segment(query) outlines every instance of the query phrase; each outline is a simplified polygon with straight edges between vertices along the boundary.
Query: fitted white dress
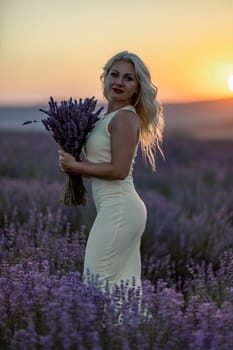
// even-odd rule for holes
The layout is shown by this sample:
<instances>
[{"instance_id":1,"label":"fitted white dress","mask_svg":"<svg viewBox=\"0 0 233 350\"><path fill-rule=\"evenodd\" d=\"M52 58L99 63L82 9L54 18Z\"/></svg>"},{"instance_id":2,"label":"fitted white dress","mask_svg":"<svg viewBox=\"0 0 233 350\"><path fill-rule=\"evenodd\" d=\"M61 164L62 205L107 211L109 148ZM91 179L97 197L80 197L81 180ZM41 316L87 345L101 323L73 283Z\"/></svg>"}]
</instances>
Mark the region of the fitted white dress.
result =
<instances>
[{"instance_id":1,"label":"fitted white dress","mask_svg":"<svg viewBox=\"0 0 233 350\"><path fill-rule=\"evenodd\" d=\"M141 286L141 268L140 245L141 237L144 231L147 217L145 205L137 193L134 187L132 173L134 160L133 158L130 171L127 177L123 180L105 180L97 178L91 178L93 197L97 212L97 214L88 238L85 255L84 264L84 275L90 274L95 276L98 275L99 281L105 285L107 281L110 287L127 281L131 286L132 280L137 286ZM108 125L111 120L119 110L118 110L102 116L88 137L84 149L87 160L94 162L111 162L111 135L108 130ZM133 106L128 106L120 108L134 111L136 119L138 117ZM136 146L134 157L136 156L137 148Z\"/></svg>"}]
</instances>

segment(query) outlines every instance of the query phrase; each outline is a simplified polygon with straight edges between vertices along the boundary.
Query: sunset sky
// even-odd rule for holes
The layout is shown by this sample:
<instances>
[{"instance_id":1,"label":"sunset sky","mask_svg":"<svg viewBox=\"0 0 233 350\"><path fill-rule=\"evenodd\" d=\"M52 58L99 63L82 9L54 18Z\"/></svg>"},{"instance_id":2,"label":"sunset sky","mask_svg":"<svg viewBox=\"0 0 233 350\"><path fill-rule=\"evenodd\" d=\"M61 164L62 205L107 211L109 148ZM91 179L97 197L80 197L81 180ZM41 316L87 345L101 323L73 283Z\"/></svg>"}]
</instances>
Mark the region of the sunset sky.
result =
<instances>
[{"instance_id":1,"label":"sunset sky","mask_svg":"<svg viewBox=\"0 0 233 350\"><path fill-rule=\"evenodd\" d=\"M122 50L127 50L136 53L144 60L151 72L153 82L159 89L159 97L163 102L188 101L233 97L233 92L228 88L227 80L233 73L233 0L118 0L114 1L106 0L0 0L0 105L19 104L37 104L47 101L50 95L59 98L96 96L99 100L103 100L101 85L99 78L103 66L110 56Z\"/></svg>"}]
</instances>

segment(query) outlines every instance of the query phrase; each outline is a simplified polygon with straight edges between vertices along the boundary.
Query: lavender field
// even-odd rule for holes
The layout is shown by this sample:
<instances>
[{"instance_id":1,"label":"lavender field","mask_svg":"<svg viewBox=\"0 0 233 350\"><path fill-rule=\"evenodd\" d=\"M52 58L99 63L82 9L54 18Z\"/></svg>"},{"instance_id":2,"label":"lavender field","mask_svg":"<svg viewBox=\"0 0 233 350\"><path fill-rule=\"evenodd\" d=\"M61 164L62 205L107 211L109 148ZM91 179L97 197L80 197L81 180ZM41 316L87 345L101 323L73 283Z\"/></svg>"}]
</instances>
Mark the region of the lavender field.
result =
<instances>
[{"instance_id":1,"label":"lavender field","mask_svg":"<svg viewBox=\"0 0 233 350\"><path fill-rule=\"evenodd\" d=\"M95 213L88 180L85 182L88 190L87 207L71 208L63 207L59 202L65 176L58 168L57 146L46 132L13 132L1 131L0 136L0 345L0 350L16 349L31 350L69 349L86 350L171 350L231 350L233 346L233 183L233 141L201 141L167 138L164 144L165 161L158 155L156 173L152 173L148 165L145 169L139 153L135 166L135 184L148 209L148 222L141 246L143 283L142 297L136 288L129 289L124 283L112 292L107 289L103 292L98 286L98 280L90 280L88 284L82 283L82 268L86 241Z\"/></svg>"}]
</instances>

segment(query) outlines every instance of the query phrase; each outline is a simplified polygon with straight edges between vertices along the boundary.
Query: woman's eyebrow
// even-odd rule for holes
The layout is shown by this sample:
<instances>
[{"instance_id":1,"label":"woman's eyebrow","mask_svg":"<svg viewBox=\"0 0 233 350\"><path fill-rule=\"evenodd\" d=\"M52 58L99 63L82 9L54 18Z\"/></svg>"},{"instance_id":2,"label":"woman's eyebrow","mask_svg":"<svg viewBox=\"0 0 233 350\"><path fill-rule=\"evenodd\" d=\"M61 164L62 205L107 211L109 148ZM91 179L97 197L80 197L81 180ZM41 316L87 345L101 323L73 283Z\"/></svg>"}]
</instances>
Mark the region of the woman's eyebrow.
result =
<instances>
[{"instance_id":1,"label":"woman's eyebrow","mask_svg":"<svg viewBox=\"0 0 233 350\"><path fill-rule=\"evenodd\" d=\"M131 73L126 73L123 75L128 76L133 76L133 74ZM119 71L115 69L114 69L111 71L119 74Z\"/></svg>"}]
</instances>

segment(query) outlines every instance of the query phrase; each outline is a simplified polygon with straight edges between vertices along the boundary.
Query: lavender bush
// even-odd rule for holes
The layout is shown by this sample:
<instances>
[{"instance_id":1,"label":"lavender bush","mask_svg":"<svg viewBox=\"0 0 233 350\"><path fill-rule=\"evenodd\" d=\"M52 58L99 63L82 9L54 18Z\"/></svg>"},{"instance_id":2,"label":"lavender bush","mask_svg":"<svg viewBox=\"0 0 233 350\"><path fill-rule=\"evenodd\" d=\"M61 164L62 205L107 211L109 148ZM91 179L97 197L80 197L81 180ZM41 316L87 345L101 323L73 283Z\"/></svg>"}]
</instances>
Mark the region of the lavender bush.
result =
<instances>
[{"instance_id":1,"label":"lavender bush","mask_svg":"<svg viewBox=\"0 0 233 350\"><path fill-rule=\"evenodd\" d=\"M124 283L113 291L99 289L98 279L84 283L82 279L83 259L87 237L95 212L90 195L86 207L70 208L58 204L63 177L58 168L56 145L43 133L2 133L0 137L1 155L0 164L0 349L39 349L148 350L169 349L186 350L229 350L233 348L233 244L232 239L233 205L230 193L233 183L232 168L233 146L231 142L205 142L186 140L167 140L164 146L167 161L158 158L158 172L154 174L142 167L140 153L135 165L135 183L147 205L149 217L142 244L142 260L143 282L141 300L137 288L129 289ZM88 192L90 183L84 182Z\"/></svg>"}]
</instances>

